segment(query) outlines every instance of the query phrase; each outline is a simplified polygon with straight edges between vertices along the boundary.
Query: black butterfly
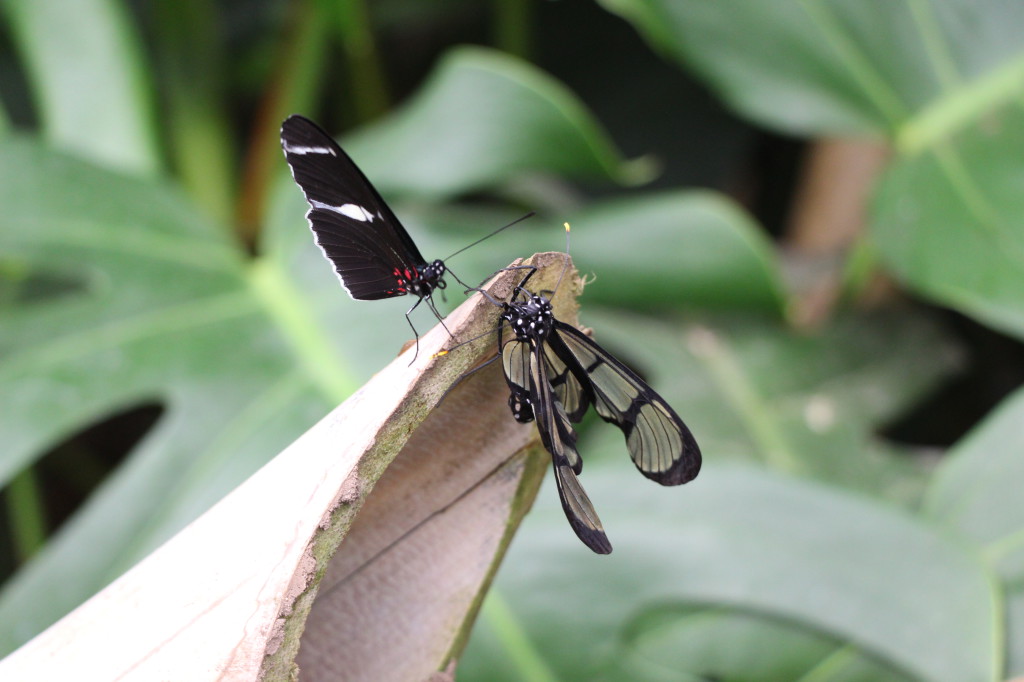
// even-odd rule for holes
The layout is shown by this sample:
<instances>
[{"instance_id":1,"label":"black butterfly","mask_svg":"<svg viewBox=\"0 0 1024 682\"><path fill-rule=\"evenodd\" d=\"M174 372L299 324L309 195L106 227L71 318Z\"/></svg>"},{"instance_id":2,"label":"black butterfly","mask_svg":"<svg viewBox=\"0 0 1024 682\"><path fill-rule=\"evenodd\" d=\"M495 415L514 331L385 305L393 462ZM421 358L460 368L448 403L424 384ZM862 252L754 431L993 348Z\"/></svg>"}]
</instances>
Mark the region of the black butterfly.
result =
<instances>
[{"instance_id":1,"label":"black butterfly","mask_svg":"<svg viewBox=\"0 0 1024 682\"><path fill-rule=\"evenodd\" d=\"M285 120L281 129L281 144L294 179L303 192L310 207L306 215L317 244L332 263L344 287L353 299L372 300L408 295L415 295L418 299L406 313L406 318L418 341L418 335L409 315L424 300L438 320L443 322L432 300L433 291L447 287L444 277L448 271L443 260L426 261L400 222L370 182L332 137L311 121L299 115L292 115Z\"/></svg>"},{"instance_id":2,"label":"black butterfly","mask_svg":"<svg viewBox=\"0 0 1024 682\"><path fill-rule=\"evenodd\" d=\"M576 435L571 423L580 421L592 404L603 419L622 429L632 460L643 475L665 486L683 484L697 476L701 465L700 449L688 428L667 403L637 375L577 329L554 318L550 300L525 288L537 268L526 266L530 271L517 286L508 302L493 301L502 307L498 330L499 351L510 392L509 405L516 420L525 423L536 419L543 444L552 456L557 486L566 517L579 538L596 553L607 554L612 549L599 519L577 476L582 470L582 461L576 449ZM502 329L506 321L516 338L503 344Z\"/></svg>"}]
</instances>

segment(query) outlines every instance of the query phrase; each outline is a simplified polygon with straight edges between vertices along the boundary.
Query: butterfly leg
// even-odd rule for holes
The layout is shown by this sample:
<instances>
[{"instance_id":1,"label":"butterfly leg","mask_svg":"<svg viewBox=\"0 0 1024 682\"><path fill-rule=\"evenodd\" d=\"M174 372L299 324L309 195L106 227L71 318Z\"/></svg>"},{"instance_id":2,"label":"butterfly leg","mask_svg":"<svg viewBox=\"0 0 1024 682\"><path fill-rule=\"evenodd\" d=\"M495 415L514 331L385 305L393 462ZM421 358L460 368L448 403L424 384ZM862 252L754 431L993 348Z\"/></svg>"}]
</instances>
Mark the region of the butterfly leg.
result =
<instances>
[{"instance_id":1,"label":"butterfly leg","mask_svg":"<svg viewBox=\"0 0 1024 682\"><path fill-rule=\"evenodd\" d=\"M410 315L424 299L419 297L416 301L405 314L406 320L414 334L416 350L415 351L414 356L409 365L410 366L415 362L418 356L419 346L419 337L418 332L412 322Z\"/></svg>"},{"instance_id":2,"label":"butterfly leg","mask_svg":"<svg viewBox=\"0 0 1024 682\"><path fill-rule=\"evenodd\" d=\"M418 357L419 347L419 336L417 331L411 320L410 315L422 301L426 300L428 306L440 323L443 328L448 332L450 336L454 338L454 336L446 326L442 317L435 306L429 294L418 299L409 310L405 314L406 319L415 336L416 351L413 358L410 363L410 367L415 362Z\"/></svg>"},{"instance_id":3,"label":"butterfly leg","mask_svg":"<svg viewBox=\"0 0 1024 682\"><path fill-rule=\"evenodd\" d=\"M514 269L529 269L530 271L519 283L516 287L516 291L519 291L525 288L526 284L532 276L536 273L538 269L534 266L519 266Z\"/></svg>"},{"instance_id":4,"label":"butterfly leg","mask_svg":"<svg viewBox=\"0 0 1024 682\"><path fill-rule=\"evenodd\" d=\"M447 327L444 322L444 320L436 308L434 303L432 299L432 294L425 297L428 306L439 322L444 329L448 332L450 337L454 337L454 336Z\"/></svg>"},{"instance_id":5,"label":"butterfly leg","mask_svg":"<svg viewBox=\"0 0 1024 682\"><path fill-rule=\"evenodd\" d=\"M477 292L484 296L488 301L497 306L502 306L502 302L499 301L492 296L485 289L478 287L474 288L467 289L465 293L473 292Z\"/></svg>"}]
</instances>

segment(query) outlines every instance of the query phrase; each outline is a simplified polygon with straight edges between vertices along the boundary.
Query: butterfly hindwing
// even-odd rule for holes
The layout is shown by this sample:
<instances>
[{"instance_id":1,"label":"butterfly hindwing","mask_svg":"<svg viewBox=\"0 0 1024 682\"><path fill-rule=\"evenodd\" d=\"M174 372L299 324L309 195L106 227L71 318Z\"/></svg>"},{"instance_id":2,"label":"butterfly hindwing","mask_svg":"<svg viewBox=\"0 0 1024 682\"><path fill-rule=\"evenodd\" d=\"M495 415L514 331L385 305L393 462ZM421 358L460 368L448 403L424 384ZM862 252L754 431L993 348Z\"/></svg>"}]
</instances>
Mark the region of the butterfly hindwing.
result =
<instances>
[{"instance_id":1,"label":"butterfly hindwing","mask_svg":"<svg viewBox=\"0 0 1024 682\"><path fill-rule=\"evenodd\" d=\"M513 340L502 347L502 359L504 374L510 392L509 405L515 419L521 423L528 423L534 420L533 403L530 392L530 348L528 343Z\"/></svg>"},{"instance_id":2,"label":"butterfly hindwing","mask_svg":"<svg viewBox=\"0 0 1024 682\"><path fill-rule=\"evenodd\" d=\"M539 432L544 446L552 456L557 487L564 512L571 526L581 541L596 553L609 554L612 549L599 518L577 476L583 464L575 447L576 435L567 416L555 396L548 379L545 363L537 347L523 342L512 341L529 347L529 388Z\"/></svg>"},{"instance_id":3,"label":"butterfly hindwing","mask_svg":"<svg viewBox=\"0 0 1024 682\"><path fill-rule=\"evenodd\" d=\"M545 343L543 347L543 356L547 367L551 385L567 416L574 423L581 421L588 409L593 399L585 383L582 383L576 372L552 350L549 344Z\"/></svg>"},{"instance_id":4,"label":"butterfly hindwing","mask_svg":"<svg viewBox=\"0 0 1024 682\"><path fill-rule=\"evenodd\" d=\"M425 261L403 226L370 182L332 137L311 121L294 114L284 121L281 130L281 143L289 166L310 207L306 215L317 243L331 262L343 284L353 298L367 300L398 296L409 293L403 284L414 278Z\"/></svg>"},{"instance_id":5,"label":"butterfly hindwing","mask_svg":"<svg viewBox=\"0 0 1024 682\"><path fill-rule=\"evenodd\" d=\"M547 340L553 353L567 365L580 381L587 384L597 412L604 420L615 424L623 431L632 460L643 475L663 485L679 485L692 480L700 471L701 457L699 447L688 428L669 405L635 373L574 327L555 319L553 329Z\"/></svg>"}]
</instances>

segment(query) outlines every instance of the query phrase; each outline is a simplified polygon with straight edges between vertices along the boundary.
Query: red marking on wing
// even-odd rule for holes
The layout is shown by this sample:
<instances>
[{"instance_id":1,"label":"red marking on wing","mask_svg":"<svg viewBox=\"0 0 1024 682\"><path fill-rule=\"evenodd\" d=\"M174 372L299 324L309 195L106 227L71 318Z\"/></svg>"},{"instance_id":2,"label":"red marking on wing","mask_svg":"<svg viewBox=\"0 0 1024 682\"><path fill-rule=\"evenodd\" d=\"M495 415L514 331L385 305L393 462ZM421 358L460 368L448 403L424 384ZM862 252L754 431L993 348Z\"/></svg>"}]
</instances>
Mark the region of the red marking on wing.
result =
<instances>
[{"instance_id":1,"label":"red marking on wing","mask_svg":"<svg viewBox=\"0 0 1024 682\"><path fill-rule=\"evenodd\" d=\"M409 278L409 271L407 268L404 272L397 267L393 269L392 274L396 281L396 288L386 291L387 295L402 294L407 294L408 292L406 285Z\"/></svg>"}]
</instances>

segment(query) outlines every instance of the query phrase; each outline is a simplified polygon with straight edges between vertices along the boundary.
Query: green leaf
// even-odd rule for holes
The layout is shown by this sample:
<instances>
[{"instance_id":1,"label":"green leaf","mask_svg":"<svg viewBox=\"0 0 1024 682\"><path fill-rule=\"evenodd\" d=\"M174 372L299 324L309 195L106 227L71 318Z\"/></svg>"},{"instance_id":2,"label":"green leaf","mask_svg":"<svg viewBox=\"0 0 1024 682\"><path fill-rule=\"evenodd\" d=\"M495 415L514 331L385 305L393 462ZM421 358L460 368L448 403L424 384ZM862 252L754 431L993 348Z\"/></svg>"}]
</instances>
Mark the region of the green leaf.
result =
<instances>
[{"instance_id":1,"label":"green leaf","mask_svg":"<svg viewBox=\"0 0 1024 682\"><path fill-rule=\"evenodd\" d=\"M122 3L112 0L82 0L71 3L49 0L27 2L5 0L2 6L26 69L46 137L60 147L114 168L150 175L154 174L161 165L153 119L153 91L144 67L145 60L139 39Z\"/></svg>"},{"instance_id":2,"label":"green leaf","mask_svg":"<svg viewBox=\"0 0 1024 682\"><path fill-rule=\"evenodd\" d=\"M491 273L497 263L538 250L564 250L565 238L561 224L567 216L571 221L570 253L577 268L591 279L586 287L587 300L638 309L663 310L676 307L759 310L780 315L785 305L779 265L769 240L754 222L726 197L709 191L668 191L597 202L578 212L539 215L469 249L448 263L466 281ZM404 224L416 235L424 253L448 255L487 233L523 216L512 208L476 205L433 205L398 203L396 209Z\"/></svg>"},{"instance_id":3,"label":"green leaf","mask_svg":"<svg viewBox=\"0 0 1024 682\"><path fill-rule=\"evenodd\" d=\"M435 198L479 190L530 172L544 172L580 179L635 183L648 179L651 173L647 161L624 162L594 118L564 86L523 61L495 51L474 47L463 47L448 51L425 86L406 106L384 120L345 139L344 146L380 190Z\"/></svg>"},{"instance_id":4,"label":"green leaf","mask_svg":"<svg viewBox=\"0 0 1024 682\"><path fill-rule=\"evenodd\" d=\"M527 625L531 644L561 679L597 678L650 650L647 638L630 636L631 624L660 616L658 651L686 646L684 609L724 607L788 622L807 632L848 644L855 653L885 662L888 678L901 679L895 671L906 671L913 680L963 682L992 680L999 674L996 587L974 555L928 524L899 511L823 486L753 470L706 465L697 481L679 489L660 489L624 470L631 467L624 455L616 465L585 466L582 478L616 549L609 557L594 557L573 538L552 489L542 490L495 584L520 622ZM671 679L729 677L725 642L693 653ZM821 648L805 649L804 672L824 664ZM464 671L483 668L473 638L466 653ZM661 680L665 675L633 667L629 679ZM770 658L770 665L782 664L783 652Z\"/></svg>"},{"instance_id":5,"label":"green leaf","mask_svg":"<svg viewBox=\"0 0 1024 682\"><path fill-rule=\"evenodd\" d=\"M1024 459L1020 456L1024 447L1024 391L1018 391L1005 401L953 449L937 472L929 488L924 509L928 516L936 522L954 529L978 545L982 555L995 572L1008 582L1020 585L1024 579L1024 505L1020 504L1020 481L1024 479Z\"/></svg>"},{"instance_id":6,"label":"green leaf","mask_svg":"<svg viewBox=\"0 0 1024 682\"><path fill-rule=\"evenodd\" d=\"M1007 633L1006 640L1008 644L1007 652L1006 679L1018 677L1024 674L1024 587L1018 584L1010 589L1007 594Z\"/></svg>"},{"instance_id":7,"label":"green leaf","mask_svg":"<svg viewBox=\"0 0 1024 682\"><path fill-rule=\"evenodd\" d=\"M931 520L952 530L966 539L993 573L1001 578L1006 585L1007 677L1024 674L1024 540L1024 509L1020 503L1020 481L1024 479L1024 461L1020 455L1024 446L1024 391L1019 390L1005 401L951 451L936 473L925 498L924 512Z\"/></svg>"},{"instance_id":8,"label":"green leaf","mask_svg":"<svg viewBox=\"0 0 1024 682\"><path fill-rule=\"evenodd\" d=\"M581 272L595 275L585 291L595 300L634 308L648 306L696 306L714 308L756 308L781 313L785 303L779 266L769 239L746 213L725 197L708 191L673 191L597 203L573 218L571 253Z\"/></svg>"},{"instance_id":9,"label":"green leaf","mask_svg":"<svg viewBox=\"0 0 1024 682\"><path fill-rule=\"evenodd\" d=\"M675 408L693 431L703 450L712 456L762 462L770 467L905 502L916 501L923 485L922 470L904 453L876 438L874 432L912 406L958 364L957 348L927 318L896 311L885 314L843 316L813 335L792 331L776 320L750 317L702 315L676 324L638 315L589 308L587 290L581 298L581 323L594 327L594 339L643 375ZM621 459L621 442L612 426L602 424L582 437L596 442L584 455L588 462L596 458Z\"/></svg>"},{"instance_id":10,"label":"green leaf","mask_svg":"<svg viewBox=\"0 0 1024 682\"><path fill-rule=\"evenodd\" d=\"M1024 196L1020 191L1024 178L1020 160L1024 152L1024 115L1016 105L995 112L946 140L936 142L924 152L901 156L886 175L878 193L873 231L884 260L899 277L924 294L1006 332L1024 337L1024 304L1019 293L1024 289Z\"/></svg>"},{"instance_id":11,"label":"green leaf","mask_svg":"<svg viewBox=\"0 0 1024 682\"><path fill-rule=\"evenodd\" d=\"M664 53L693 69L738 110L767 126L805 136L867 133L892 139L898 155L882 184L872 225L884 261L907 285L941 303L1018 336L1024 333L1024 308L1020 301L1024 255L1022 177L1018 160L1024 152L1024 119L1018 107L1024 80L1024 5L996 0L955 0L948 2L867 3L849 0L766 3L755 0L727 0L711 3L688 0L605 0L605 5L633 22Z\"/></svg>"},{"instance_id":12,"label":"green leaf","mask_svg":"<svg viewBox=\"0 0 1024 682\"><path fill-rule=\"evenodd\" d=\"M629 622L626 634L620 640L621 653L614 656L613 668L622 668L616 679L679 680L679 671L693 669L696 660L703 669L717 671L719 678L769 682L780 680L828 680L832 682L862 680L866 682L911 680L908 676L825 633L785 620L728 608L685 607L671 604L660 611L647 610Z\"/></svg>"},{"instance_id":13,"label":"green leaf","mask_svg":"<svg viewBox=\"0 0 1024 682\"><path fill-rule=\"evenodd\" d=\"M216 18L216 6L208 0L183 0L171 3L157 2L153 7L154 52L163 93L163 112L169 131L168 148L178 177L197 203L223 224L233 217L237 152L234 148L233 127L225 109L228 99L225 78L225 48Z\"/></svg>"},{"instance_id":14,"label":"green leaf","mask_svg":"<svg viewBox=\"0 0 1024 682\"><path fill-rule=\"evenodd\" d=\"M850 0L767 3L756 0L723 0L711 3L694 0L603 0L604 5L633 23L661 52L693 69L739 111L765 125L793 133L808 135L865 133L894 134L916 114L927 109L968 110L982 100L986 107L1015 98L1024 72L1024 37L1018 29L1024 21L1024 6L999 0L954 0L947 2L866 3Z\"/></svg>"}]
</instances>

